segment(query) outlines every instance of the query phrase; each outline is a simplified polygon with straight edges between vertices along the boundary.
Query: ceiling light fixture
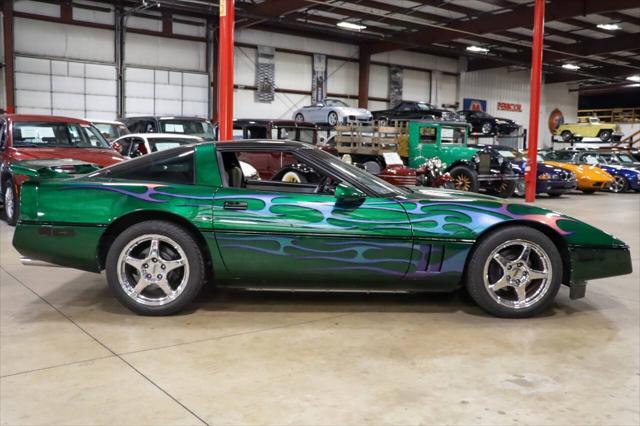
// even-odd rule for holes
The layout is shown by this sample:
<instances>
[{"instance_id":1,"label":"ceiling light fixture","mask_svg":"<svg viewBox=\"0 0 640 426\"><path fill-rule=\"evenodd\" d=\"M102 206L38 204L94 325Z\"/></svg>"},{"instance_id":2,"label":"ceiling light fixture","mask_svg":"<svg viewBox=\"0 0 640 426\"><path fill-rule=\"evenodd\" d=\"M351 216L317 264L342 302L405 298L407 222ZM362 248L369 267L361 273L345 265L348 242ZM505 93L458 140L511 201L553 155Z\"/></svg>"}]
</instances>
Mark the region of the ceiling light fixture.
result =
<instances>
[{"instance_id":1,"label":"ceiling light fixture","mask_svg":"<svg viewBox=\"0 0 640 426\"><path fill-rule=\"evenodd\" d=\"M626 78L626 79L630 81L636 82L640 82L640 75L633 75Z\"/></svg>"},{"instance_id":2,"label":"ceiling light fixture","mask_svg":"<svg viewBox=\"0 0 640 426\"><path fill-rule=\"evenodd\" d=\"M354 30L359 31L367 28L366 26L346 21L342 21L335 24L339 27L351 30Z\"/></svg>"},{"instance_id":3,"label":"ceiling light fixture","mask_svg":"<svg viewBox=\"0 0 640 426\"><path fill-rule=\"evenodd\" d=\"M621 28L618 24L614 24L611 23L607 24L598 24L597 27L598 28L609 31L613 31L621 29Z\"/></svg>"},{"instance_id":4,"label":"ceiling light fixture","mask_svg":"<svg viewBox=\"0 0 640 426\"><path fill-rule=\"evenodd\" d=\"M574 71L579 70L581 67L577 65L568 63L562 65L562 68Z\"/></svg>"},{"instance_id":5,"label":"ceiling light fixture","mask_svg":"<svg viewBox=\"0 0 640 426\"><path fill-rule=\"evenodd\" d=\"M466 49L468 51L478 53L488 53L490 50L487 48L471 45L472 46L467 46Z\"/></svg>"}]
</instances>

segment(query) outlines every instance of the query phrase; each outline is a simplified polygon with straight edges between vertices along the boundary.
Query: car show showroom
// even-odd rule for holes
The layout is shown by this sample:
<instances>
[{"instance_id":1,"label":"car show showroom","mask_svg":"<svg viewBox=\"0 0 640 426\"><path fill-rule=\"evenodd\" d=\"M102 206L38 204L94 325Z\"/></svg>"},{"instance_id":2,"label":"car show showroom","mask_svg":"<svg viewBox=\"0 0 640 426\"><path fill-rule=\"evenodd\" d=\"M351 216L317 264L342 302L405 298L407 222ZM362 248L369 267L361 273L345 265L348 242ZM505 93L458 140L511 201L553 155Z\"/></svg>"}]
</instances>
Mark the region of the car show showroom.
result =
<instances>
[{"instance_id":1,"label":"car show showroom","mask_svg":"<svg viewBox=\"0 0 640 426\"><path fill-rule=\"evenodd\" d=\"M2 0L0 39L0 425L640 425L640 0Z\"/></svg>"}]
</instances>

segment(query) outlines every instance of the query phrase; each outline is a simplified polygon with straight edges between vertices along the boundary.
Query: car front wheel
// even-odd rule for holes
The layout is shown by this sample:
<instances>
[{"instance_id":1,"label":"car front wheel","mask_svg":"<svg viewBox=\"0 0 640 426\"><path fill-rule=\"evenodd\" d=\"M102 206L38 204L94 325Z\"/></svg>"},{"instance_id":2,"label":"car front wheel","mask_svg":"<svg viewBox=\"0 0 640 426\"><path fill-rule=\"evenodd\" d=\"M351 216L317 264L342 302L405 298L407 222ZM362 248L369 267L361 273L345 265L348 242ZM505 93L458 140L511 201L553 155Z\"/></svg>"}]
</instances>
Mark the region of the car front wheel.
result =
<instances>
[{"instance_id":1,"label":"car front wheel","mask_svg":"<svg viewBox=\"0 0 640 426\"><path fill-rule=\"evenodd\" d=\"M298 112L295 116L295 121L298 122L304 122L305 120L303 114L299 113Z\"/></svg>"},{"instance_id":2,"label":"car front wheel","mask_svg":"<svg viewBox=\"0 0 640 426\"><path fill-rule=\"evenodd\" d=\"M471 256L466 273L467 280L466 287L470 295L482 309L495 316L510 318L523 318L533 316L547 310L552 303L562 282L563 268L560 254L554 243L540 231L525 226L516 226L500 229L482 240Z\"/></svg>"},{"instance_id":3,"label":"car front wheel","mask_svg":"<svg viewBox=\"0 0 640 426\"><path fill-rule=\"evenodd\" d=\"M607 142L611 139L612 133L612 131L610 130L602 130L599 135L599 137L603 142Z\"/></svg>"},{"instance_id":4,"label":"car front wheel","mask_svg":"<svg viewBox=\"0 0 640 426\"><path fill-rule=\"evenodd\" d=\"M174 314L185 308L198 294L204 282L204 263L201 250L192 235L183 228L170 222L153 220L139 223L128 228L115 239L108 253L106 263L107 282L119 300L132 311L139 314L157 316Z\"/></svg>"},{"instance_id":5,"label":"car front wheel","mask_svg":"<svg viewBox=\"0 0 640 426\"><path fill-rule=\"evenodd\" d=\"M625 192L628 188L628 183L624 176L617 175L619 176L614 176L614 180L610 187L610 191L617 193Z\"/></svg>"},{"instance_id":6,"label":"car front wheel","mask_svg":"<svg viewBox=\"0 0 640 426\"><path fill-rule=\"evenodd\" d=\"M487 135L493 133L493 126L491 123L487 122L482 125L481 130L482 134Z\"/></svg>"},{"instance_id":7,"label":"car front wheel","mask_svg":"<svg viewBox=\"0 0 640 426\"><path fill-rule=\"evenodd\" d=\"M567 130L561 132L561 139L565 142L570 142L573 136L571 132Z\"/></svg>"},{"instance_id":8,"label":"car front wheel","mask_svg":"<svg viewBox=\"0 0 640 426\"><path fill-rule=\"evenodd\" d=\"M11 226L15 226L16 223L19 216L19 200L15 188L13 181L9 178L5 183L3 189L3 194L2 194L4 206L4 214L6 222Z\"/></svg>"}]
</instances>

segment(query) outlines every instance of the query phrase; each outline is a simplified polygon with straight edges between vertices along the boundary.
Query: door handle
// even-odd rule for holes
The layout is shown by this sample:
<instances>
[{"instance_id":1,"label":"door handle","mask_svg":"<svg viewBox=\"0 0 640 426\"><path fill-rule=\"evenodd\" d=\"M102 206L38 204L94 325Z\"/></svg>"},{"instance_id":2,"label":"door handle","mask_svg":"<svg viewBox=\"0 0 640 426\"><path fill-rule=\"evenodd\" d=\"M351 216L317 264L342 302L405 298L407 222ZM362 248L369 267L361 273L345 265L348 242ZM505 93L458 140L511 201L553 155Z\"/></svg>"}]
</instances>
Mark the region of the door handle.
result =
<instances>
[{"instance_id":1,"label":"door handle","mask_svg":"<svg viewBox=\"0 0 640 426\"><path fill-rule=\"evenodd\" d=\"M225 201L223 205L223 208L227 210L246 210L248 207L248 203L246 202L232 201Z\"/></svg>"}]
</instances>

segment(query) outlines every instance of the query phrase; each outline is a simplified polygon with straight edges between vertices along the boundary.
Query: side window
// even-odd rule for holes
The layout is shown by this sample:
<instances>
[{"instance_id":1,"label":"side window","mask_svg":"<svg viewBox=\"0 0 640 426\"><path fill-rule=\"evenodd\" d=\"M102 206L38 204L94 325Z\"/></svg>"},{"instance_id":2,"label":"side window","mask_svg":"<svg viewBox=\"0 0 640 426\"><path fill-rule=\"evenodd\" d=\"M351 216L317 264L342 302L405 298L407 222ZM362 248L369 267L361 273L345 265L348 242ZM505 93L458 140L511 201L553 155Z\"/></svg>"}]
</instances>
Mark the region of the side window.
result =
<instances>
[{"instance_id":1,"label":"side window","mask_svg":"<svg viewBox=\"0 0 640 426\"><path fill-rule=\"evenodd\" d=\"M123 155L128 156L130 155L130 151L132 140L133 139L129 137L121 139L118 143L119 143L121 147L118 151Z\"/></svg>"},{"instance_id":2,"label":"side window","mask_svg":"<svg viewBox=\"0 0 640 426\"><path fill-rule=\"evenodd\" d=\"M147 154L149 153L146 146L144 139L137 137L129 138L131 146L130 147L130 152L129 156L133 158L136 157Z\"/></svg>"},{"instance_id":3,"label":"side window","mask_svg":"<svg viewBox=\"0 0 640 426\"><path fill-rule=\"evenodd\" d=\"M124 162L107 169L103 172L105 177L146 182L159 182L164 183L193 185L195 180L194 148L177 148L168 150L133 161Z\"/></svg>"},{"instance_id":4,"label":"side window","mask_svg":"<svg viewBox=\"0 0 640 426\"><path fill-rule=\"evenodd\" d=\"M143 132L146 133L154 133L158 131L156 127L156 125L155 121L151 120L149 120L145 122L145 126Z\"/></svg>"},{"instance_id":5,"label":"side window","mask_svg":"<svg viewBox=\"0 0 640 426\"><path fill-rule=\"evenodd\" d=\"M431 144L435 144L437 141L437 129L434 127L423 127L419 129L420 131L420 137L419 139L420 143Z\"/></svg>"},{"instance_id":6,"label":"side window","mask_svg":"<svg viewBox=\"0 0 640 426\"><path fill-rule=\"evenodd\" d=\"M598 163L598 159L597 155L592 154L588 154L584 156L583 156L582 160L588 164L591 165L597 165Z\"/></svg>"},{"instance_id":7,"label":"side window","mask_svg":"<svg viewBox=\"0 0 640 426\"><path fill-rule=\"evenodd\" d=\"M2 150L6 148L6 126L5 122L1 122L3 123L0 123L0 150Z\"/></svg>"},{"instance_id":8,"label":"side window","mask_svg":"<svg viewBox=\"0 0 640 426\"><path fill-rule=\"evenodd\" d=\"M333 194L338 182L321 172L316 170L309 164L291 152L283 151L225 151L221 153L222 162L224 167L223 178L226 187L237 188L249 188L253 190L258 190L307 194Z\"/></svg>"}]
</instances>

